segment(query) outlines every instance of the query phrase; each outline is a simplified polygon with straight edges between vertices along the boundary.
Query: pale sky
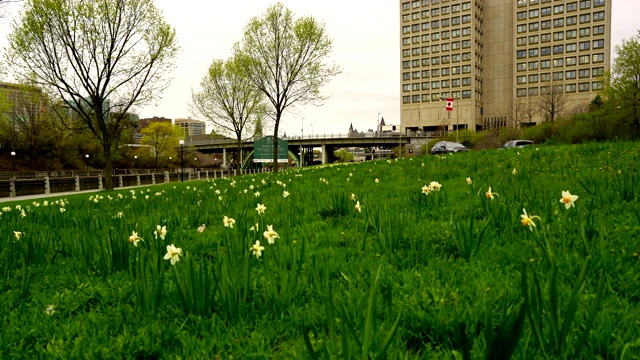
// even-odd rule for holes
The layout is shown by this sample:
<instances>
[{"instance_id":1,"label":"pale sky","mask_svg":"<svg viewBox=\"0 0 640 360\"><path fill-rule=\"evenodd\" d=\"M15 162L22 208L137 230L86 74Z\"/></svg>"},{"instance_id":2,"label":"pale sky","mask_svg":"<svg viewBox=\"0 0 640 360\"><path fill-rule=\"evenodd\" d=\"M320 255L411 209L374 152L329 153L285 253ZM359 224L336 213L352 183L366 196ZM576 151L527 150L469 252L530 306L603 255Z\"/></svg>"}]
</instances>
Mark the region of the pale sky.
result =
<instances>
[{"instance_id":1,"label":"pale sky","mask_svg":"<svg viewBox=\"0 0 640 360\"><path fill-rule=\"evenodd\" d=\"M400 31L399 2L395 0L326 0L320 1L298 0L281 0L297 17L311 15L324 24L329 35L334 41L331 59L344 70L323 89L323 93L331 96L323 106L298 106L284 116L280 126L289 136L299 135L303 126L305 135L327 133L346 133L350 124L360 131L376 128L379 113L388 124L398 124L400 113ZM198 117L189 112L188 104L192 89L197 89L212 59L226 59L230 56L233 44L240 41L244 27L252 17L259 16L275 1L267 0L220 1L216 0L156 0L156 5L164 11L165 20L176 29L179 43L182 49L178 57L172 83L157 103L136 110L141 118L159 116L174 118ZM640 7L640 0L613 0L612 25L612 49L622 41L636 35L640 26L637 14ZM0 46L6 43L5 37L9 30L9 20L0 20ZM18 6L10 3L9 17L18 13Z\"/></svg>"}]
</instances>

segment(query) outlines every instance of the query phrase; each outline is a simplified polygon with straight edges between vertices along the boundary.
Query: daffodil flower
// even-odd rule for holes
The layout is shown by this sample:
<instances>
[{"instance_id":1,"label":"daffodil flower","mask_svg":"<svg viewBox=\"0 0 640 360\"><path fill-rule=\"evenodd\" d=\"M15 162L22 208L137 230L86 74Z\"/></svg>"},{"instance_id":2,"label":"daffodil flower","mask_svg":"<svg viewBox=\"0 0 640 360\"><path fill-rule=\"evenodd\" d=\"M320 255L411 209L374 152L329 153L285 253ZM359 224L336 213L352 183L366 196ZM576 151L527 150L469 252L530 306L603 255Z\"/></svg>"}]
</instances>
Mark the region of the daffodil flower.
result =
<instances>
[{"instance_id":1,"label":"daffodil flower","mask_svg":"<svg viewBox=\"0 0 640 360\"><path fill-rule=\"evenodd\" d=\"M161 239L164 240L166 236L167 230L166 231L166 226L163 226L157 225L157 229L154 233L156 239L157 239L159 235Z\"/></svg>"},{"instance_id":2,"label":"daffodil flower","mask_svg":"<svg viewBox=\"0 0 640 360\"><path fill-rule=\"evenodd\" d=\"M257 232L259 228L259 224L257 223L249 229L250 231Z\"/></svg>"},{"instance_id":3,"label":"daffodil flower","mask_svg":"<svg viewBox=\"0 0 640 360\"><path fill-rule=\"evenodd\" d=\"M430 190L435 191L439 191L442 187L443 186L439 183L435 181L431 181L429 185Z\"/></svg>"},{"instance_id":4,"label":"daffodil flower","mask_svg":"<svg viewBox=\"0 0 640 360\"><path fill-rule=\"evenodd\" d=\"M224 216L223 219L223 223L224 227L233 228L235 224L235 219Z\"/></svg>"},{"instance_id":5,"label":"daffodil flower","mask_svg":"<svg viewBox=\"0 0 640 360\"><path fill-rule=\"evenodd\" d=\"M528 227L532 231L533 231L533 227L536 227L536 225L533 220L533 219L537 219L541 220L542 219L538 216L529 216L524 208L523 209L523 213L521 216L521 222L523 226Z\"/></svg>"},{"instance_id":6,"label":"daffodil flower","mask_svg":"<svg viewBox=\"0 0 640 360\"><path fill-rule=\"evenodd\" d=\"M283 197L286 198L291 194L287 191L284 191L283 193Z\"/></svg>"},{"instance_id":7,"label":"daffodil flower","mask_svg":"<svg viewBox=\"0 0 640 360\"><path fill-rule=\"evenodd\" d=\"M361 212L361 209L364 207L360 205L359 201L357 201L355 205L355 210L358 210L356 211Z\"/></svg>"},{"instance_id":8,"label":"daffodil flower","mask_svg":"<svg viewBox=\"0 0 640 360\"><path fill-rule=\"evenodd\" d=\"M517 171L515 167L512 172L513 175L517 175Z\"/></svg>"},{"instance_id":9,"label":"daffodil flower","mask_svg":"<svg viewBox=\"0 0 640 360\"><path fill-rule=\"evenodd\" d=\"M430 190L429 186L425 185L422 188L422 193L426 195L429 195L430 191L431 193L431 188Z\"/></svg>"},{"instance_id":10,"label":"daffodil flower","mask_svg":"<svg viewBox=\"0 0 640 360\"><path fill-rule=\"evenodd\" d=\"M144 240L140 237L139 237L137 232L136 231L132 231L132 235L130 236L129 237L129 242L130 242L135 246L137 247L139 242Z\"/></svg>"},{"instance_id":11,"label":"daffodil flower","mask_svg":"<svg viewBox=\"0 0 640 360\"><path fill-rule=\"evenodd\" d=\"M380 184L378 183L380 182L378 178L377 178L374 180L376 184Z\"/></svg>"},{"instance_id":12,"label":"daffodil flower","mask_svg":"<svg viewBox=\"0 0 640 360\"><path fill-rule=\"evenodd\" d=\"M567 209L568 209L573 206L575 207L574 201L575 202L578 198L578 196L574 195L573 195L568 191L562 191L562 198L560 199L560 203L564 203L566 208Z\"/></svg>"},{"instance_id":13,"label":"daffodil flower","mask_svg":"<svg viewBox=\"0 0 640 360\"><path fill-rule=\"evenodd\" d=\"M258 258L262 255L262 251L264 250L264 247L260 245L260 241L258 240L256 240L255 244L250 247L250 249L254 255Z\"/></svg>"},{"instance_id":14,"label":"daffodil flower","mask_svg":"<svg viewBox=\"0 0 640 360\"><path fill-rule=\"evenodd\" d=\"M20 240L23 235L23 233L18 231L14 231L14 235L18 241L19 240Z\"/></svg>"},{"instance_id":15,"label":"daffodil flower","mask_svg":"<svg viewBox=\"0 0 640 360\"><path fill-rule=\"evenodd\" d=\"M469 185L473 184L472 183L472 181L470 177L467 177L466 179L466 183Z\"/></svg>"},{"instance_id":16,"label":"daffodil flower","mask_svg":"<svg viewBox=\"0 0 640 360\"><path fill-rule=\"evenodd\" d=\"M258 204L256 208L256 210L258 213L259 214L264 214L265 210L266 210L266 206L265 206L262 204Z\"/></svg>"},{"instance_id":17,"label":"daffodil flower","mask_svg":"<svg viewBox=\"0 0 640 360\"><path fill-rule=\"evenodd\" d=\"M204 223L198 227L197 230L198 233L203 233L205 231L206 227L206 226Z\"/></svg>"},{"instance_id":18,"label":"daffodil flower","mask_svg":"<svg viewBox=\"0 0 640 360\"><path fill-rule=\"evenodd\" d=\"M352 193L350 196L351 201L352 200L356 200L356 198L357 198L355 194Z\"/></svg>"},{"instance_id":19,"label":"daffodil flower","mask_svg":"<svg viewBox=\"0 0 640 360\"><path fill-rule=\"evenodd\" d=\"M268 225L267 229L268 230L264 232L263 235L270 245L275 243L275 239L279 237L278 233L274 231L272 225Z\"/></svg>"},{"instance_id":20,"label":"daffodil flower","mask_svg":"<svg viewBox=\"0 0 640 360\"><path fill-rule=\"evenodd\" d=\"M172 265L173 265L180 260L180 256L182 256L182 249L180 248L176 248L172 243L171 245L167 245L167 252L164 257L165 260L170 260L171 264Z\"/></svg>"},{"instance_id":21,"label":"daffodil flower","mask_svg":"<svg viewBox=\"0 0 640 360\"><path fill-rule=\"evenodd\" d=\"M494 195L499 196L497 193L493 193L491 188L490 186L485 194L485 196L489 199L493 200L494 199Z\"/></svg>"}]
</instances>

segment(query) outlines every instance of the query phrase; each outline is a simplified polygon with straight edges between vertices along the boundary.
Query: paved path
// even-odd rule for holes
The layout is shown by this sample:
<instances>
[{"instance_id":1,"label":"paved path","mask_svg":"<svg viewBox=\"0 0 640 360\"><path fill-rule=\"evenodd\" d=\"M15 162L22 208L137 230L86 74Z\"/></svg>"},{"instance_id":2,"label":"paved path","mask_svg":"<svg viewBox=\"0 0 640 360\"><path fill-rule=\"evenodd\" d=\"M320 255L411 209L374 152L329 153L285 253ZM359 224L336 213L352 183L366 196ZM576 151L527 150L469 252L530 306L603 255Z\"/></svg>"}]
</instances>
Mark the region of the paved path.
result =
<instances>
[{"instance_id":1,"label":"paved path","mask_svg":"<svg viewBox=\"0 0 640 360\"><path fill-rule=\"evenodd\" d=\"M7 202L20 201L49 198L53 197L57 198L72 195L76 195L84 193L98 192L105 191L98 189L91 189L87 190L66 192L59 192L47 194L43 194L27 195L12 197L0 197L0 203ZM135 188L146 187L150 187L158 185L162 185L166 183L162 183L160 184L152 184L140 185L121 187L116 188L113 190L119 190Z\"/></svg>"}]
</instances>

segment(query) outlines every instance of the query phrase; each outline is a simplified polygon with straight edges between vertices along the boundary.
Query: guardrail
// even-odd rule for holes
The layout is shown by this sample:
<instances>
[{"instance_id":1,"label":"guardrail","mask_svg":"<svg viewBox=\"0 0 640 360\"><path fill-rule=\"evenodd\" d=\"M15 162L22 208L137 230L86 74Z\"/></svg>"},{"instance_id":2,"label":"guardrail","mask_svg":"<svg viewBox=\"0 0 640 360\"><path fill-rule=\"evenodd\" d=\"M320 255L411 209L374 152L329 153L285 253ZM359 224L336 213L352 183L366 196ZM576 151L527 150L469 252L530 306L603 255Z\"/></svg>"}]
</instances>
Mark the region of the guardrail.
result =
<instances>
[{"instance_id":1,"label":"guardrail","mask_svg":"<svg viewBox=\"0 0 640 360\"><path fill-rule=\"evenodd\" d=\"M81 176L77 174L73 176L37 177L28 178L16 176L21 173L16 173L10 179L0 179L0 198L59 193L64 192L78 192L86 190L102 190L105 178L102 172L96 175ZM113 175L114 189L136 186L175 182L180 182L182 177L180 172L141 172L133 174ZM192 171L184 172L184 181L223 178L270 171L266 168L261 169L240 169Z\"/></svg>"}]
</instances>

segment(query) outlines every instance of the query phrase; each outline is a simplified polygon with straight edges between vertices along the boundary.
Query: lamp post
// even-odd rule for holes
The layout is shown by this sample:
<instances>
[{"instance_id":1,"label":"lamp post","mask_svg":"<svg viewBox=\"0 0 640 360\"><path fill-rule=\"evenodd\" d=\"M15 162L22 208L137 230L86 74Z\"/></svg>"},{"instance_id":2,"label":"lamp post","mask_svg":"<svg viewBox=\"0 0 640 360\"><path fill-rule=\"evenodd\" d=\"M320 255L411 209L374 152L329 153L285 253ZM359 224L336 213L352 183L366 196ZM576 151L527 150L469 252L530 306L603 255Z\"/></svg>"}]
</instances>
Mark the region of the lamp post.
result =
<instances>
[{"instance_id":1,"label":"lamp post","mask_svg":"<svg viewBox=\"0 0 640 360\"><path fill-rule=\"evenodd\" d=\"M12 171L15 172L15 159L16 153L17 152L13 151L9 154L11 154L12 160Z\"/></svg>"},{"instance_id":2,"label":"lamp post","mask_svg":"<svg viewBox=\"0 0 640 360\"><path fill-rule=\"evenodd\" d=\"M196 171L197 171L198 165L198 160L196 156L194 159Z\"/></svg>"},{"instance_id":3,"label":"lamp post","mask_svg":"<svg viewBox=\"0 0 640 360\"><path fill-rule=\"evenodd\" d=\"M169 171L171 171L172 159L171 155L169 158Z\"/></svg>"},{"instance_id":4,"label":"lamp post","mask_svg":"<svg viewBox=\"0 0 640 360\"><path fill-rule=\"evenodd\" d=\"M86 167L88 173L88 165L89 165L88 163L90 155L88 154L85 155L86 163Z\"/></svg>"},{"instance_id":5,"label":"lamp post","mask_svg":"<svg viewBox=\"0 0 640 360\"><path fill-rule=\"evenodd\" d=\"M134 168L136 168L137 158L138 158L136 154L134 157Z\"/></svg>"},{"instance_id":6,"label":"lamp post","mask_svg":"<svg viewBox=\"0 0 640 360\"><path fill-rule=\"evenodd\" d=\"M184 140L180 140L179 142L180 146L180 152L181 170L181 182L185 181L184 180L184 165L183 150Z\"/></svg>"}]
</instances>

